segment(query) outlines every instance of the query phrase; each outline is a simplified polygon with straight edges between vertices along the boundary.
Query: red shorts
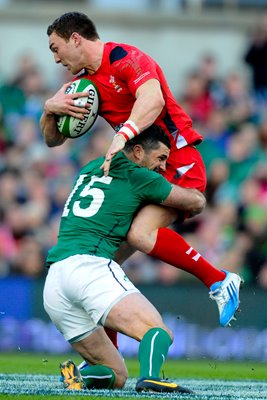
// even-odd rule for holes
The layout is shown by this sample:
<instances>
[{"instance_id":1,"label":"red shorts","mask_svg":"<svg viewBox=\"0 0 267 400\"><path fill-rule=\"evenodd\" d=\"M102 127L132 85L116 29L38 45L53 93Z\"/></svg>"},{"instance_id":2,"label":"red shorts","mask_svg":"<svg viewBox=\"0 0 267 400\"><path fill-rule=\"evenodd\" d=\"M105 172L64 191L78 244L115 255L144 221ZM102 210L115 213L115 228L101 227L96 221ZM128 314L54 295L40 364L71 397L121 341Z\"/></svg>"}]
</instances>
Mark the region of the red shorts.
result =
<instances>
[{"instance_id":1,"label":"red shorts","mask_svg":"<svg viewBox=\"0 0 267 400\"><path fill-rule=\"evenodd\" d=\"M206 175L206 171L204 163L200 153L194 146L186 146L184 147L173 151L172 150L167 162L166 171L162 175L170 182L174 184L179 185L185 188L193 188L197 189L202 192L205 190L207 181Z\"/></svg>"}]
</instances>

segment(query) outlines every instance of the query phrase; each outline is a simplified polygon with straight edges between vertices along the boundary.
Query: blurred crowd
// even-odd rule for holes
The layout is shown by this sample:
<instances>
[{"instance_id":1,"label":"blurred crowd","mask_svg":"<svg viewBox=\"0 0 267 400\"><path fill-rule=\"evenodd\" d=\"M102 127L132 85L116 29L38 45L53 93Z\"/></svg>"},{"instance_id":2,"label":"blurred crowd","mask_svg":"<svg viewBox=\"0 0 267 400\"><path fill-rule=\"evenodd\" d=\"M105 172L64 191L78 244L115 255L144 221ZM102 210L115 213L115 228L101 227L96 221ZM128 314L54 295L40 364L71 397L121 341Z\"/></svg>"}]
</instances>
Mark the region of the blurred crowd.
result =
<instances>
[{"instance_id":1,"label":"blurred crowd","mask_svg":"<svg viewBox=\"0 0 267 400\"><path fill-rule=\"evenodd\" d=\"M224 76L218 76L218 61L212 53L203 55L181 83L181 90L176 99L193 119L194 127L205 137L199 149L203 156L207 170L208 183L206 192L207 206L202 214L172 227L184 236L202 255L219 268L225 267L242 275L248 285L257 285L267 290L267 20L264 21L248 44L243 60L245 72L233 71ZM42 279L46 274L45 259L48 249L55 243L62 209L80 167L92 159L104 154L113 134L111 128L99 117L91 133L75 140L68 140L64 145L50 149L44 144L39 125L39 121L45 100L55 92L44 80L41 68L32 54L24 54L19 60L12 80L0 82L0 277L13 276L25 276ZM195 278L155 259L136 252L124 265L127 274L137 284L161 283L167 285L185 281L196 282ZM66 75L59 77L59 86L70 79Z\"/></svg>"}]
</instances>

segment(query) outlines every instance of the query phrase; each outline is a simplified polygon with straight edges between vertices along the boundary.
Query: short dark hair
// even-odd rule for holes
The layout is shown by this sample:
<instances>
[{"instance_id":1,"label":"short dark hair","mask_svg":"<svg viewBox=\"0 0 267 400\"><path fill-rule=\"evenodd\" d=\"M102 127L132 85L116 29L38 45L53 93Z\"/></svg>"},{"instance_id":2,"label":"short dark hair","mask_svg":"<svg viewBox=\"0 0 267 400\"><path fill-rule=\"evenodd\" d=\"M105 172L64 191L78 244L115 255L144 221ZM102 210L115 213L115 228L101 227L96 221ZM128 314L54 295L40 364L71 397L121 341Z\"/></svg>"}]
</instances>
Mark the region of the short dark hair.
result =
<instances>
[{"instance_id":1,"label":"short dark hair","mask_svg":"<svg viewBox=\"0 0 267 400\"><path fill-rule=\"evenodd\" d=\"M165 145L170 149L171 147L171 143L169 138L160 126L153 124L134 138L126 142L124 149L127 153L128 152L132 151L133 147L138 144L139 144L143 147L146 152L159 148L161 142Z\"/></svg>"},{"instance_id":2,"label":"short dark hair","mask_svg":"<svg viewBox=\"0 0 267 400\"><path fill-rule=\"evenodd\" d=\"M88 16L82 13L76 12L69 12L62 15L55 20L52 24L48 26L47 31L47 35L50 36L54 32L59 36L66 40L69 40L73 32L77 32L83 37L89 40L95 40L99 38L95 25L92 20L90 20Z\"/></svg>"}]
</instances>

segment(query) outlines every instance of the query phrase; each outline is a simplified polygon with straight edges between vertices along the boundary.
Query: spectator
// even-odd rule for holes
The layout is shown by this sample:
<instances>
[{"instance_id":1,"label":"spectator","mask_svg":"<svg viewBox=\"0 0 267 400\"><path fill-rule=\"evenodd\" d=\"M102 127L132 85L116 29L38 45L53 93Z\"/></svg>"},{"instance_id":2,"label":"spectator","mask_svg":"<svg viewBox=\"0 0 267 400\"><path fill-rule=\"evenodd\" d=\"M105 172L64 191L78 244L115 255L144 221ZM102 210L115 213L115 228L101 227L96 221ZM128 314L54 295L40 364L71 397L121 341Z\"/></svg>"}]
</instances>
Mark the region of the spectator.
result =
<instances>
[{"instance_id":1,"label":"spectator","mask_svg":"<svg viewBox=\"0 0 267 400\"><path fill-rule=\"evenodd\" d=\"M229 182L232 186L236 188L236 192L240 191L239 190L239 185L246 179L250 176L256 163L259 161L259 157L258 140L257 130L254 125L250 124L243 124L238 132L230 138L228 145L227 153L227 157L229 161Z\"/></svg>"},{"instance_id":2,"label":"spectator","mask_svg":"<svg viewBox=\"0 0 267 400\"><path fill-rule=\"evenodd\" d=\"M260 124L258 128L259 129L258 134L259 132L259 143L260 147L259 152L260 150L262 160L267 160L267 121L265 118Z\"/></svg>"},{"instance_id":3,"label":"spectator","mask_svg":"<svg viewBox=\"0 0 267 400\"><path fill-rule=\"evenodd\" d=\"M228 74L224 81L224 94L220 105L225 115L225 119L229 128L233 131L237 130L240 126L240 124L248 122L253 122L257 120L257 116L254 108L254 104L249 94L245 79L239 72L233 72Z\"/></svg>"},{"instance_id":4,"label":"spectator","mask_svg":"<svg viewBox=\"0 0 267 400\"><path fill-rule=\"evenodd\" d=\"M248 245L245 252L245 264L246 265L249 280L255 284L259 278L261 269L266 267L267 259L267 206L266 195L267 189L266 185L267 179L267 166L265 165L259 164L250 178L243 183L241 187L241 196L242 202L240 202L240 229L246 233L249 239Z\"/></svg>"},{"instance_id":5,"label":"spectator","mask_svg":"<svg viewBox=\"0 0 267 400\"><path fill-rule=\"evenodd\" d=\"M243 58L250 68L252 75L252 88L254 92L257 102L267 102L267 14L264 14L258 24L256 28L252 37L250 38L247 49Z\"/></svg>"},{"instance_id":6,"label":"spectator","mask_svg":"<svg viewBox=\"0 0 267 400\"><path fill-rule=\"evenodd\" d=\"M227 150L228 142L232 132L228 128L226 118L223 110L219 108L216 108L210 113L205 125L205 128L203 128L204 133L204 141L200 145L200 150L204 160L208 176L211 165L214 160L226 158L226 154Z\"/></svg>"},{"instance_id":7,"label":"spectator","mask_svg":"<svg viewBox=\"0 0 267 400\"><path fill-rule=\"evenodd\" d=\"M207 92L209 93L216 104L220 103L221 99L223 95L223 83L219 76L218 69L218 61L215 55L211 53L206 53L201 56L199 61L199 65L197 67L197 71L202 77L205 80Z\"/></svg>"},{"instance_id":8,"label":"spectator","mask_svg":"<svg viewBox=\"0 0 267 400\"><path fill-rule=\"evenodd\" d=\"M215 105L210 93L208 91L205 78L199 73L193 72L187 76L185 87L181 97L179 100L180 105L182 106L191 117L194 123L202 124L206 122L209 116Z\"/></svg>"}]
</instances>

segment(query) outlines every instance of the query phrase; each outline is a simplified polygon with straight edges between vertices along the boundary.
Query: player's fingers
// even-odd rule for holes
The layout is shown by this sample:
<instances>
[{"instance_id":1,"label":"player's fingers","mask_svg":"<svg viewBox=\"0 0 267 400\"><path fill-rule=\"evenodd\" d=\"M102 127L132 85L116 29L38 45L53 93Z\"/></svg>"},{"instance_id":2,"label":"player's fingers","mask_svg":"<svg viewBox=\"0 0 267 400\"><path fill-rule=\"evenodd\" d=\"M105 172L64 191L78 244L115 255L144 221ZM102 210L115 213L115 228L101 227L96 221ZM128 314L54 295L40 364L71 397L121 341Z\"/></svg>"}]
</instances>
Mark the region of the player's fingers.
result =
<instances>
[{"instance_id":1,"label":"player's fingers","mask_svg":"<svg viewBox=\"0 0 267 400\"><path fill-rule=\"evenodd\" d=\"M85 107L80 106L75 104L73 104L69 105L68 110L73 112L85 114L89 113L89 110Z\"/></svg>"},{"instance_id":2,"label":"player's fingers","mask_svg":"<svg viewBox=\"0 0 267 400\"><path fill-rule=\"evenodd\" d=\"M84 107L84 109L87 101L87 99L83 97L82 98L78 98L71 101L73 101L73 105L77 107Z\"/></svg>"},{"instance_id":3,"label":"player's fingers","mask_svg":"<svg viewBox=\"0 0 267 400\"><path fill-rule=\"evenodd\" d=\"M68 95L72 98L75 99L77 98L88 97L88 92L84 91L86 92L78 92L70 94Z\"/></svg>"},{"instance_id":4,"label":"player's fingers","mask_svg":"<svg viewBox=\"0 0 267 400\"><path fill-rule=\"evenodd\" d=\"M81 120L83 120L85 116L88 112L88 110L84 108L73 107L69 107L68 114L69 115L72 117L77 118Z\"/></svg>"},{"instance_id":5,"label":"player's fingers","mask_svg":"<svg viewBox=\"0 0 267 400\"><path fill-rule=\"evenodd\" d=\"M112 158L113 157L107 156L106 157L104 162L101 166L100 169L102 169L104 173L105 176L108 176L109 171Z\"/></svg>"}]
</instances>

